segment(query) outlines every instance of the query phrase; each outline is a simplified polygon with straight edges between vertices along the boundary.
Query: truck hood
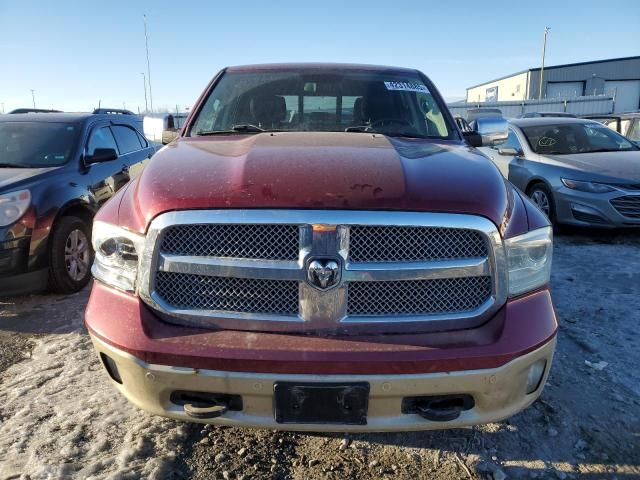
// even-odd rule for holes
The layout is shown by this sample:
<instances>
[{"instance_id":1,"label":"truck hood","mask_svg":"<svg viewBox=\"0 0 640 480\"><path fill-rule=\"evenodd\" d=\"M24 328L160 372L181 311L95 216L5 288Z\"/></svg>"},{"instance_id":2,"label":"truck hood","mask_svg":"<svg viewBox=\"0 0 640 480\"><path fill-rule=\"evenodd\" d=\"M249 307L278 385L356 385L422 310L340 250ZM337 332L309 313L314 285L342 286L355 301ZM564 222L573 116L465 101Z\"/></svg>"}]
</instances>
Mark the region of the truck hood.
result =
<instances>
[{"instance_id":1,"label":"truck hood","mask_svg":"<svg viewBox=\"0 0 640 480\"><path fill-rule=\"evenodd\" d=\"M287 132L217 137L182 138L166 147L155 155L130 193L133 197L130 211L145 228L154 217L162 212L179 209L259 208L394 210L450 212L482 215L501 227L509 217L513 202L511 190L493 164L476 150L459 142L390 138L379 134Z\"/></svg>"},{"instance_id":2,"label":"truck hood","mask_svg":"<svg viewBox=\"0 0 640 480\"><path fill-rule=\"evenodd\" d=\"M640 151L635 150L633 151L625 151L603 152L559 155L547 155L542 158L551 160L555 164L592 174L620 179L622 183L629 180L636 181L640 181Z\"/></svg>"},{"instance_id":3,"label":"truck hood","mask_svg":"<svg viewBox=\"0 0 640 480\"><path fill-rule=\"evenodd\" d=\"M59 169L59 167L48 167L46 168L0 168L0 193L3 191L7 191L18 189L28 180L33 180L38 177L44 175L53 170Z\"/></svg>"}]
</instances>

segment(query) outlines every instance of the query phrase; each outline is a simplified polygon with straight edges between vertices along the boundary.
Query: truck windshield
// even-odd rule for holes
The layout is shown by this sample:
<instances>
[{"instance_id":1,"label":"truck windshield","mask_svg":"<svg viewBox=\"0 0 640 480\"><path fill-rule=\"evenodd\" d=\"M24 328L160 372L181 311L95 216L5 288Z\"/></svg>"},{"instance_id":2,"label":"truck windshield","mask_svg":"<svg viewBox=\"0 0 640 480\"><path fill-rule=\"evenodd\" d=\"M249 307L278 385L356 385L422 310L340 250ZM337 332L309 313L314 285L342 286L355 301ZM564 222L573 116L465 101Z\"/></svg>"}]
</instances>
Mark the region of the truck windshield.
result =
<instances>
[{"instance_id":1,"label":"truck windshield","mask_svg":"<svg viewBox=\"0 0 640 480\"><path fill-rule=\"evenodd\" d=\"M326 72L297 70L272 72L228 72L222 77L208 97L191 126L190 135L253 133L263 130L330 132L374 132L392 136L435 138L451 138L451 130L442 113L444 108L432 94L419 75L377 72L343 71L339 72L331 71Z\"/></svg>"},{"instance_id":2,"label":"truck windshield","mask_svg":"<svg viewBox=\"0 0 640 480\"><path fill-rule=\"evenodd\" d=\"M548 124L525 127L521 128L534 152L541 155L570 154L637 150L633 143L604 125L599 123L579 123Z\"/></svg>"},{"instance_id":3,"label":"truck windshield","mask_svg":"<svg viewBox=\"0 0 640 480\"><path fill-rule=\"evenodd\" d=\"M48 122L0 122L0 168L14 167L19 168L35 168L57 166L62 165L68 161L74 149L78 135L78 129L76 125L66 123Z\"/></svg>"}]
</instances>

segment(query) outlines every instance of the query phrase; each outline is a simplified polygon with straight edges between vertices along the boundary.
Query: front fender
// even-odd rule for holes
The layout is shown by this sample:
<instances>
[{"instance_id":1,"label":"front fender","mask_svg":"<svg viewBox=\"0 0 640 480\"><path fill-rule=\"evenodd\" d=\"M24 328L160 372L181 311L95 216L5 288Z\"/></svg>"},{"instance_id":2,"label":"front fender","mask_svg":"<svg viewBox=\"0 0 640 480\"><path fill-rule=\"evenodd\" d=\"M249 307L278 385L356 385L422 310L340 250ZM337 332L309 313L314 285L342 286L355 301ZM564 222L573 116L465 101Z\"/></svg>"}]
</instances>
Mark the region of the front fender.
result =
<instances>
[{"instance_id":1,"label":"front fender","mask_svg":"<svg viewBox=\"0 0 640 480\"><path fill-rule=\"evenodd\" d=\"M95 205L92 201L88 189L75 183L70 183L66 185L44 185L40 188L36 187L32 190L33 225L31 235L29 270L34 270L48 267L48 241L56 221L63 215L73 213L81 216L92 217L96 210Z\"/></svg>"}]
</instances>

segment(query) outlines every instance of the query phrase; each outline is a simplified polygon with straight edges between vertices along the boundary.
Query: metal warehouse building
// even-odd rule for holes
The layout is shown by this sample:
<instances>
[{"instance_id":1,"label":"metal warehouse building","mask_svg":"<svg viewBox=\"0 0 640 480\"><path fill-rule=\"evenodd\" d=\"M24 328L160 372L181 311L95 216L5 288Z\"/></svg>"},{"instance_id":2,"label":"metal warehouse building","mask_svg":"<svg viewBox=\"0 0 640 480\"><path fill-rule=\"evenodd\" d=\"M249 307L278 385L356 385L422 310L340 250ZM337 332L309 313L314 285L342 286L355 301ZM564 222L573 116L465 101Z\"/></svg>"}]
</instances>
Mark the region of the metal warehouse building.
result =
<instances>
[{"instance_id":1,"label":"metal warehouse building","mask_svg":"<svg viewBox=\"0 0 640 480\"><path fill-rule=\"evenodd\" d=\"M636 111L640 109L640 56L630 57L544 67L542 97L549 99L567 99L576 97L596 95L608 95L614 98L614 112ZM476 103L531 100L539 98L541 68L533 68L467 88L467 103Z\"/></svg>"}]
</instances>

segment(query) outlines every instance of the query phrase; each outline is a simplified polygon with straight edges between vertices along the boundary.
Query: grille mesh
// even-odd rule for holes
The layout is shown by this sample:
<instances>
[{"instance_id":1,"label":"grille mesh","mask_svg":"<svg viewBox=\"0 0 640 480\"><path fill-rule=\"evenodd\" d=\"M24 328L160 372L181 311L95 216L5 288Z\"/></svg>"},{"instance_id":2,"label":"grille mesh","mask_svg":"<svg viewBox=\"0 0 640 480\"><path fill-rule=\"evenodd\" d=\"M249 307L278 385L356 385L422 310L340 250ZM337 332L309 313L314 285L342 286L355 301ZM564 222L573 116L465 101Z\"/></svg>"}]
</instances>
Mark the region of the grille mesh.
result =
<instances>
[{"instance_id":1,"label":"grille mesh","mask_svg":"<svg viewBox=\"0 0 640 480\"><path fill-rule=\"evenodd\" d=\"M156 292L170 305L175 308L237 312L294 315L298 314L298 281L283 281L201 276L197 275L158 271L156 275Z\"/></svg>"},{"instance_id":2,"label":"grille mesh","mask_svg":"<svg viewBox=\"0 0 640 480\"><path fill-rule=\"evenodd\" d=\"M417 261L478 257L486 257L488 254L486 242L479 232L472 230L431 227L362 226L353 226L350 230L350 244L349 259L353 262Z\"/></svg>"},{"instance_id":3,"label":"grille mesh","mask_svg":"<svg viewBox=\"0 0 640 480\"><path fill-rule=\"evenodd\" d=\"M347 314L352 315L428 315L466 312L476 309L489 299L492 293L492 286L491 277L487 276L475 277L423 280L368 282L351 282L348 287L348 299Z\"/></svg>"},{"instance_id":4,"label":"grille mesh","mask_svg":"<svg viewBox=\"0 0 640 480\"><path fill-rule=\"evenodd\" d=\"M619 213L624 216L629 218L640 219L640 196L625 196L613 199L610 202Z\"/></svg>"},{"instance_id":5,"label":"grille mesh","mask_svg":"<svg viewBox=\"0 0 640 480\"><path fill-rule=\"evenodd\" d=\"M299 228L295 225L271 225L267 224L251 225L229 225L205 224L203 225L180 225L169 227L165 234L160 248L163 253L181 255L260 259L271 260L297 260L299 255Z\"/></svg>"}]
</instances>

